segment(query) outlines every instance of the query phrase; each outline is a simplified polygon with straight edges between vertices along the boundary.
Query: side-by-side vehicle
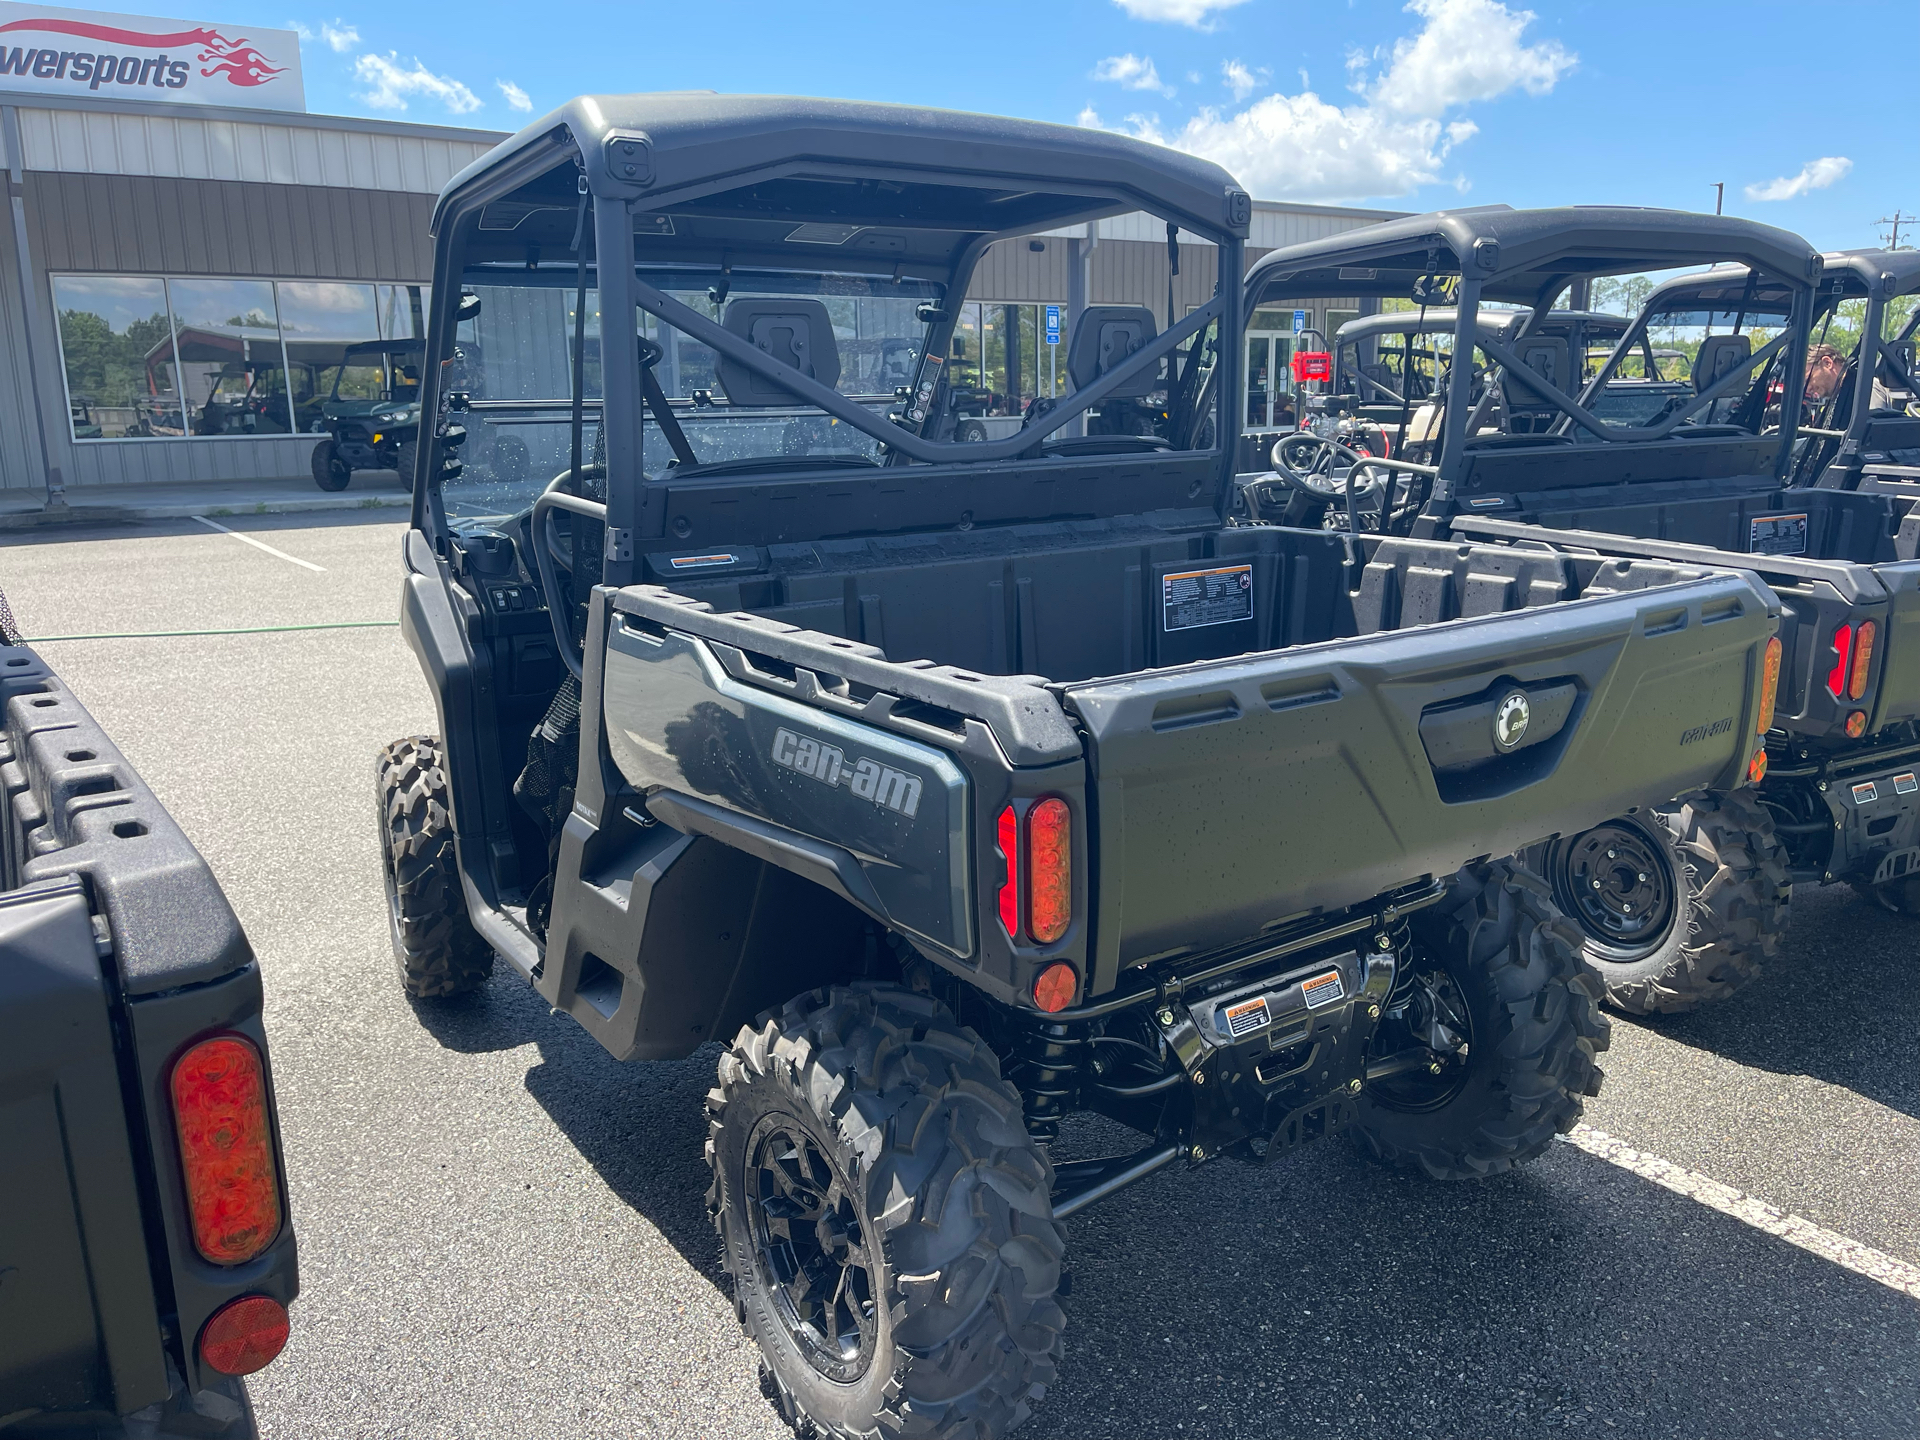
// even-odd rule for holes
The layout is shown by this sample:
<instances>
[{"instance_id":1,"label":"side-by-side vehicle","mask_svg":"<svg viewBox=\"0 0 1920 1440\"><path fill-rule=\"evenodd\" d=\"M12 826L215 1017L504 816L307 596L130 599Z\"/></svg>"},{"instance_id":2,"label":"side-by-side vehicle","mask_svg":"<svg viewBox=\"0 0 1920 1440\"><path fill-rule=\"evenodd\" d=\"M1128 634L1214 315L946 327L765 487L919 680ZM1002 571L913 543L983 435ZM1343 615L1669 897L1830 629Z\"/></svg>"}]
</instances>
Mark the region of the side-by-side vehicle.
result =
<instances>
[{"instance_id":1,"label":"side-by-side vehicle","mask_svg":"<svg viewBox=\"0 0 1920 1440\"><path fill-rule=\"evenodd\" d=\"M1761 754L1776 603L1763 584L1730 568L1230 521L1248 195L1214 165L1104 132L886 105L686 94L577 99L456 176L439 199L422 430L401 617L439 707L439 734L397 740L378 762L379 820L395 948L409 992L431 998L480 986L496 957L620 1059L681 1059L709 1040L725 1045L708 1103L711 1206L738 1308L789 1419L829 1435L997 1436L1028 1414L1060 1361L1064 1220L1162 1168L1265 1159L1345 1129L1382 1160L1440 1176L1489 1176L1540 1155L1597 1088L1608 1029L1547 883L1505 856L1700 787L1735 793ZM1218 246L1220 285L1192 314L1166 314L1164 277L1070 317L1065 392L1006 432L958 434L974 392L950 380L959 305L988 252L1115 215ZM461 469L474 423L517 424L554 478L514 490ZM1139 1132L1127 1153L1085 1159L1084 1111ZM468 343L486 355L488 394L454 390L446 360Z\"/></svg>"}]
</instances>

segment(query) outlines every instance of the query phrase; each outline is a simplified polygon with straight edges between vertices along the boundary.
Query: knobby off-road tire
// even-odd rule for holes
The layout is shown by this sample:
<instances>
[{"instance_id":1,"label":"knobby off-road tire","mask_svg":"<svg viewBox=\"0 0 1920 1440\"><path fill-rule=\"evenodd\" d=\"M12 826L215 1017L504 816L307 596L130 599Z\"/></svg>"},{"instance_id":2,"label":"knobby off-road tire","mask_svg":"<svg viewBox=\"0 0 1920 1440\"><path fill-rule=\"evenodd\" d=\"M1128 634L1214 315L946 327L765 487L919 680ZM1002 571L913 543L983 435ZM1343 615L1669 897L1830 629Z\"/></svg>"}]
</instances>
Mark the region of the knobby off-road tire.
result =
<instances>
[{"instance_id":1,"label":"knobby off-road tire","mask_svg":"<svg viewBox=\"0 0 1920 1440\"><path fill-rule=\"evenodd\" d=\"M346 489L351 479L351 470L339 456L335 441L323 438L315 447L311 459L312 475L318 487L325 491L336 492Z\"/></svg>"},{"instance_id":2,"label":"knobby off-road tire","mask_svg":"<svg viewBox=\"0 0 1920 1440\"><path fill-rule=\"evenodd\" d=\"M1437 1078L1368 1084L1359 1101L1356 1131L1364 1148L1383 1162L1422 1170L1436 1179L1479 1178L1505 1172L1544 1153L1556 1135L1572 1130L1587 1098L1598 1093L1603 1074L1595 1058L1610 1045L1610 1025L1599 1009L1598 985L1578 966L1579 931L1553 907L1546 882L1511 861L1497 861L1464 870L1446 900L1413 916L1414 977L1436 966L1469 1025L1468 1055Z\"/></svg>"},{"instance_id":3,"label":"knobby off-road tire","mask_svg":"<svg viewBox=\"0 0 1920 1440\"><path fill-rule=\"evenodd\" d=\"M376 766L376 790L392 943L406 993L417 998L447 997L471 991L486 981L492 970L493 951L475 931L466 911L457 865L446 778L438 739L417 735L388 744Z\"/></svg>"},{"instance_id":4,"label":"knobby off-road tire","mask_svg":"<svg viewBox=\"0 0 1920 1440\"><path fill-rule=\"evenodd\" d=\"M1001 1078L995 1054L936 1001L904 990L864 984L807 993L741 1030L718 1066L718 1083L708 1096L710 1205L742 1325L761 1347L773 1394L795 1431L852 1440L904 1437L991 1440L1021 1423L1052 1381L1065 1319L1057 1300L1064 1236L1050 1215L1051 1166L1026 1133L1018 1092ZM796 1297L808 1274L839 1275Z\"/></svg>"},{"instance_id":5,"label":"knobby off-road tire","mask_svg":"<svg viewBox=\"0 0 1920 1440\"><path fill-rule=\"evenodd\" d=\"M1774 832L1772 818L1751 790L1730 792L1696 791L1639 819L1608 822L1645 838L1647 855L1660 869L1652 886L1667 908L1664 925L1632 944L1618 944L1568 890L1575 885L1591 888L1591 878L1569 876L1566 855L1584 836L1533 852L1529 859L1553 882L1556 900L1586 933L1581 957L1612 1005L1631 1014L1680 1013L1729 996L1754 979L1777 950L1789 920L1791 890L1785 849Z\"/></svg>"},{"instance_id":6,"label":"knobby off-road tire","mask_svg":"<svg viewBox=\"0 0 1920 1440\"><path fill-rule=\"evenodd\" d=\"M414 483L417 449L417 441L403 441L396 447L397 476L402 488L411 491Z\"/></svg>"}]
</instances>

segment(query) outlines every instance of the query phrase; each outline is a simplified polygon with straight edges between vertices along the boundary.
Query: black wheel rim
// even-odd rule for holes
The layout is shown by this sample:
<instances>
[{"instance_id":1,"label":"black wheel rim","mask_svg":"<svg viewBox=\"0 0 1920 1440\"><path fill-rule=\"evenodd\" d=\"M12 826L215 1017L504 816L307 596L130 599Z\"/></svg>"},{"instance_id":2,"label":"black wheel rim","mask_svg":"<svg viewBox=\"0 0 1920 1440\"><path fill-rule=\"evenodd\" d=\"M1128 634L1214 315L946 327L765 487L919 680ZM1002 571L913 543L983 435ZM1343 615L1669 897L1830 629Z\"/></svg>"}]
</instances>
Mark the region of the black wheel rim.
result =
<instances>
[{"instance_id":1,"label":"black wheel rim","mask_svg":"<svg viewBox=\"0 0 1920 1440\"><path fill-rule=\"evenodd\" d=\"M1390 1109L1414 1113L1438 1110L1453 1101L1467 1082L1475 1038L1472 1005L1453 973L1423 956L1389 998L1373 1050L1378 1056L1415 1056L1421 1063L1390 1076L1367 1083L1370 1099Z\"/></svg>"},{"instance_id":2,"label":"black wheel rim","mask_svg":"<svg viewBox=\"0 0 1920 1440\"><path fill-rule=\"evenodd\" d=\"M822 1146L791 1118L775 1115L764 1119L749 1142L745 1175L748 1228L759 1278L791 1340L815 1371L840 1384L858 1380L870 1366L877 1340L879 1273L854 1191Z\"/></svg>"},{"instance_id":3,"label":"black wheel rim","mask_svg":"<svg viewBox=\"0 0 1920 1440\"><path fill-rule=\"evenodd\" d=\"M1684 889L1666 846L1648 830L1631 821L1619 819L1552 846L1548 877L1560 909L1579 924L1589 938L1589 952L1594 958L1615 963L1634 963L1657 951L1670 937Z\"/></svg>"}]
</instances>

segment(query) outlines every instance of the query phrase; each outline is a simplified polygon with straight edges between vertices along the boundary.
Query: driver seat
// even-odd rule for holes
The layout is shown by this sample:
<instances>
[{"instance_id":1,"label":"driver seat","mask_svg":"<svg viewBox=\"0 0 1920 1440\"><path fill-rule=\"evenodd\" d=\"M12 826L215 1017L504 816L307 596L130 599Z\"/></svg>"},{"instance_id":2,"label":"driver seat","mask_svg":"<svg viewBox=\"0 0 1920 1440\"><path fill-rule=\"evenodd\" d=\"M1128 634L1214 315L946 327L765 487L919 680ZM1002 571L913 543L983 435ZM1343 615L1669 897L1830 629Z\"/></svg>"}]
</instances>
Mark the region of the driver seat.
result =
<instances>
[{"instance_id":1,"label":"driver seat","mask_svg":"<svg viewBox=\"0 0 1920 1440\"><path fill-rule=\"evenodd\" d=\"M1743 334L1709 335L1704 339L1692 364L1691 379L1695 394L1699 395L1745 364L1752 355L1751 337ZM1698 416L1696 423L1713 423L1725 420L1740 403L1743 397L1738 393L1716 400L1708 413Z\"/></svg>"}]
</instances>

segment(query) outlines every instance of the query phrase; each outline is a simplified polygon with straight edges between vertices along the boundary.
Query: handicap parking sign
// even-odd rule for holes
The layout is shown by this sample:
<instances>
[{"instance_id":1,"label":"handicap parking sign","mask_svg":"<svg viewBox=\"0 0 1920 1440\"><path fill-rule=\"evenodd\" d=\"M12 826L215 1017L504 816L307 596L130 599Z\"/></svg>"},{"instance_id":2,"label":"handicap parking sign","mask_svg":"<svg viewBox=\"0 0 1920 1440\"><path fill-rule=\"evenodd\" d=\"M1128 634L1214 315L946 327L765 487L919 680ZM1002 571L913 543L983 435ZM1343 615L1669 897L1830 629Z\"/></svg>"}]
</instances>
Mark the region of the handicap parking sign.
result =
<instances>
[{"instance_id":1,"label":"handicap parking sign","mask_svg":"<svg viewBox=\"0 0 1920 1440\"><path fill-rule=\"evenodd\" d=\"M1307 312L1303 309L1295 309L1293 313L1292 327L1293 333L1298 334L1304 332L1307 327Z\"/></svg>"},{"instance_id":2,"label":"handicap parking sign","mask_svg":"<svg viewBox=\"0 0 1920 1440\"><path fill-rule=\"evenodd\" d=\"M1056 305L1047 305L1045 309L1045 327L1046 343L1050 345L1056 345L1060 343L1060 307Z\"/></svg>"}]
</instances>

